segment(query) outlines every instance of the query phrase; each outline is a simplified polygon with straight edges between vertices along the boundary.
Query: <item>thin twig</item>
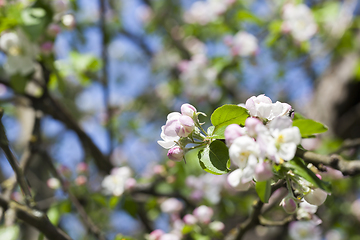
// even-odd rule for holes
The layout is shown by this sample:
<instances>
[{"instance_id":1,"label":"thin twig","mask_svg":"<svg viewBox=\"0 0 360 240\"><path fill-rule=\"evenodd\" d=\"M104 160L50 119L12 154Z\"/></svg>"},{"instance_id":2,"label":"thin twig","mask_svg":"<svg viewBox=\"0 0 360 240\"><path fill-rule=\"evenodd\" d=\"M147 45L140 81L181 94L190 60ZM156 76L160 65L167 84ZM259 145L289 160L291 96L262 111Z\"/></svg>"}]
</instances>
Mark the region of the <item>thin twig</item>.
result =
<instances>
[{"instance_id":1,"label":"thin twig","mask_svg":"<svg viewBox=\"0 0 360 240\"><path fill-rule=\"evenodd\" d=\"M316 166L321 168L322 165L329 166L340 171L341 171L344 176L352 176L360 174L360 160L346 160L341 157L341 156L334 154L329 156L323 155L308 151L299 149L297 149L296 156L300 157L301 158L306 162L314 164Z\"/></svg>"},{"instance_id":2,"label":"thin twig","mask_svg":"<svg viewBox=\"0 0 360 240\"><path fill-rule=\"evenodd\" d=\"M31 194L29 186L25 178L23 171L20 166L19 167L18 161L15 156L12 152L9 146L9 142L5 132L5 129L2 123L1 119L3 114L3 110L1 108L0 111L0 146L1 148L4 152L11 166L15 173L16 177L16 179L22 190L25 196L25 199L28 206L32 206L34 203L34 201Z\"/></svg>"},{"instance_id":3,"label":"thin twig","mask_svg":"<svg viewBox=\"0 0 360 240\"><path fill-rule=\"evenodd\" d=\"M72 240L68 235L58 228L53 225L49 220L47 216L43 212L36 210L30 208L13 201L7 201L4 197L0 195L0 206L4 209L11 209L15 210L17 218L34 227L44 234L48 239L55 240Z\"/></svg>"}]
</instances>

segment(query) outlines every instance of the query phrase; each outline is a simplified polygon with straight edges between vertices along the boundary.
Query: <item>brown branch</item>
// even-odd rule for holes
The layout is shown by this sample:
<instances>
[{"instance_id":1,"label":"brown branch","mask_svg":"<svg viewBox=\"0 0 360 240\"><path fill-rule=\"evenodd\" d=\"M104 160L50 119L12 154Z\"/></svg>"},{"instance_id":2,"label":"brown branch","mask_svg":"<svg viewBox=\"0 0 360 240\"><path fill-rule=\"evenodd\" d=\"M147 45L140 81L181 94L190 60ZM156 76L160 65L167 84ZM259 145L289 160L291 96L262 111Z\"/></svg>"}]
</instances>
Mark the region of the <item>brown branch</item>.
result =
<instances>
[{"instance_id":1,"label":"brown branch","mask_svg":"<svg viewBox=\"0 0 360 240\"><path fill-rule=\"evenodd\" d=\"M360 145L360 138L355 138L357 139L349 139L345 140L340 148L334 152L332 153L335 154L339 154L345 150L352 148L359 147Z\"/></svg>"},{"instance_id":2,"label":"brown branch","mask_svg":"<svg viewBox=\"0 0 360 240\"><path fill-rule=\"evenodd\" d=\"M5 209L11 209L15 210L17 218L34 227L44 234L48 239L55 240L72 240L68 235L58 228L53 225L49 220L47 216L43 212L36 210L30 208L13 201L7 201L4 197L0 195L0 206Z\"/></svg>"},{"instance_id":3,"label":"brown branch","mask_svg":"<svg viewBox=\"0 0 360 240\"><path fill-rule=\"evenodd\" d=\"M259 198L253 205L252 213L250 215L245 222L244 222L239 225L234 229L233 229L226 235L224 239L227 240L238 240L242 239L242 238L247 231L260 224L260 221L261 211L264 204ZM285 182L284 180L279 180L278 182L271 186L271 192L272 193L281 187L284 186Z\"/></svg>"},{"instance_id":4,"label":"brown branch","mask_svg":"<svg viewBox=\"0 0 360 240\"><path fill-rule=\"evenodd\" d=\"M93 141L84 131L79 125L69 112L59 101L52 97L52 95L46 91L41 98L36 98L24 93L20 95L30 99L35 110L39 110L44 113L49 115L55 119L60 121L66 125L70 129L74 131L78 136L80 141L84 147L89 150L93 158L95 163L100 170L109 173L113 167L111 163L107 157L103 154ZM10 88L11 88L8 80L0 78L0 83Z\"/></svg>"},{"instance_id":5,"label":"brown branch","mask_svg":"<svg viewBox=\"0 0 360 240\"><path fill-rule=\"evenodd\" d=\"M351 160L349 161L344 159L340 156L335 154L329 156L323 155L308 151L299 149L297 149L296 156L300 157L301 158L306 162L314 164L316 166L321 168L322 165L329 166L340 171L341 171L344 176L352 176L360 174L360 160Z\"/></svg>"},{"instance_id":6,"label":"brown branch","mask_svg":"<svg viewBox=\"0 0 360 240\"><path fill-rule=\"evenodd\" d=\"M9 146L9 144L5 131L5 129L2 123L1 119L3 114L3 110L1 108L0 110L0 147L4 152L8 161L10 164L15 173L16 177L16 179L22 190L25 196L25 199L28 206L33 205L34 201L31 194L30 189L24 175L24 173L22 169L19 165L18 161L15 156L12 152Z\"/></svg>"},{"instance_id":7,"label":"brown branch","mask_svg":"<svg viewBox=\"0 0 360 240\"><path fill-rule=\"evenodd\" d=\"M61 185L63 191L68 194L70 201L72 202L80 216L82 220L82 221L87 228L97 239L101 240L105 240L104 234L95 224L91 219L86 212L86 211L77 198L74 194L72 194L67 185L62 177L58 172L55 167L51 158L48 154L47 152L43 151L41 153L44 159L48 164L50 168L50 170L54 177L58 179L60 181Z\"/></svg>"}]
</instances>

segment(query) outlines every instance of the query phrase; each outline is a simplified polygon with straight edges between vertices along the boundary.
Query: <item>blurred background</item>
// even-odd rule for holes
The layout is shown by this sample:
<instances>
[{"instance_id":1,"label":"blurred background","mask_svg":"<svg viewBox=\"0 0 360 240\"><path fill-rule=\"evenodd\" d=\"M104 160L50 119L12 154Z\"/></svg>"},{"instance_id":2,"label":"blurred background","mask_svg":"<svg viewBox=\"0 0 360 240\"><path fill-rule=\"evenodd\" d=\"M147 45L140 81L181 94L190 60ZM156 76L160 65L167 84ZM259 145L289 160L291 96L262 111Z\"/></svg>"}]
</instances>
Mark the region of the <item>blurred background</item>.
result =
<instances>
[{"instance_id":1,"label":"blurred background","mask_svg":"<svg viewBox=\"0 0 360 240\"><path fill-rule=\"evenodd\" d=\"M189 103L208 115L199 119L210 127L209 117L214 109L224 104L240 104L253 95L266 94L274 101L288 102L298 113L326 124L329 128L328 133L303 143L304 147L326 154L335 151L345 139L360 138L360 72L359 50L360 36L360 2L355 0L332 1L224 0L193 1L189 0L72 0L32 1L0 0L0 103L5 112L2 120L12 147L19 160L28 147L36 128L43 148L50 155L56 167L60 169L89 214L111 240L119 233L140 240L148 230L159 229L168 232L175 227L170 215L159 208L161 201L155 196L137 197L130 194L113 200L113 207L108 205L111 198L101 191L101 182L113 167L130 166L137 183L150 183L162 179L156 189L165 196L179 192L197 206L205 204L214 208L215 218L225 224L224 234L247 217L252 201L257 197L252 191L240 194L227 189L224 177L206 174L196 161L175 163L166 158L166 151L157 144L168 113L178 111L183 103ZM320 238L305 238L331 240L360 239L360 230L356 227L360 222L359 177L346 178L328 177L333 184L334 192L317 212L322 221ZM90 236L63 191L50 189L46 183L51 176L40 155L31 162L27 177L36 194L35 198L46 211L52 210L58 225L74 239L97 239ZM286 225L272 228L260 227L248 234L248 239L290 239ZM13 227L14 239L38 239L39 233L18 223ZM11 32L17 33L23 49L20 53L5 44L4 36ZM12 169L2 153L0 159L0 181L13 175ZM343 154L352 160L359 157L359 149L353 148ZM141 215L145 215L152 227L146 226ZM78 170L82 163L86 163L86 171ZM200 233L189 239L203 239ZM207 239L224 239L222 235ZM272 217L283 213L274 212Z\"/></svg>"}]
</instances>

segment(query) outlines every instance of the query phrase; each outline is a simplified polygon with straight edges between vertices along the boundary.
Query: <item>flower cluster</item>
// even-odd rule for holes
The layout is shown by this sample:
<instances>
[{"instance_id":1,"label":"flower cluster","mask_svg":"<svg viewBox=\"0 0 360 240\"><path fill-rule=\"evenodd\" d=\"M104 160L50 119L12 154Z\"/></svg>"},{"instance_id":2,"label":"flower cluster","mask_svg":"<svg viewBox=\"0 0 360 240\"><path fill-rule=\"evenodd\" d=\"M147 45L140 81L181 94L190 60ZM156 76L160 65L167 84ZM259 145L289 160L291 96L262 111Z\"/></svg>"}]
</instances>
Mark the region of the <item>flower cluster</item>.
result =
<instances>
[{"instance_id":1,"label":"flower cluster","mask_svg":"<svg viewBox=\"0 0 360 240\"><path fill-rule=\"evenodd\" d=\"M114 168L111 172L111 174L105 177L102 182L102 186L104 190L105 194L111 194L115 196L121 196L124 192L125 190L130 188L136 184L135 178L131 178L132 174L132 172L130 168L125 166L126 167Z\"/></svg>"},{"instance_id":2,"label":"flower cluster","mask_svg":"<svg viewBox=\"0 0 360 240\"><path fill-rule=\"evenodd\" d=\"M272 163L280 163L291 160L294 157L297 145L300 144L301 136L298 127L292 127L292 120L288 115L291 109L290 105L280 102L272 103L271 99L262 94L256 97L252 97L247 100L245 105L248 110L251 117L245 121L245 127L234 124L228 126L225 131L225 137L227 145L229 148L229 155L232 163L239 167L229 175L228 180L230 185L239 190L247 190L250 186L253 178L259 181L264 181L272 177Z\"/></svg>"},{"instance_id":3,"label":"flower cluster","mask_svg":"<svg viewBox=\"0 0 360 240\"><path fill-rule=\"evenodd\" d=\"M166 124L161 127L162 132L161 133L161 137L163 140L158 142L159 145L166 149L169 149L167 156L172 160L177 161L181 161L184 156L184 145L180 142L180 138L185 138L189 136L194 130L195 126L198 122L197 118L198 114L196 108L189 104L183 104L181 107L181 113L177 112L173 112L168 114Z\"/></svg>"},{"instance_id":4,"label":"flower cluster","mask_svg":"<svg viewBox=\"0 0 360 240\"><path fill-rule=\"evenodd\" d=\"M188 23L197 23L201 25L205 25L211 22L213 22L217 20L219 16L226 12L226 10L236 1L232 0L209 0L205 1L197 1L193 3L191 7L184 15L184 20Z\"/></svg>"},{"instance_id":5,"label":"flower cluster","mask_svg":"<svg viewBox=\"0 0 360 240\"><path fill-rule=\"evenodd\" d=\"M163 230L157 229L150 233L146 238L148 240L178 240L183 239L183 235L184 229L194 229L194 231L201 232L201 228L214 233L218 233L222 231L225 227L224 223L217 221L211 221L212 216L213 218L214 213L213 209L204 205L195 208L192 214L187 214L181 219L178 215L172 216L173 220L173 229L169 233L165 233ZM169 205L166 201L170 200L176 205L178 205L174 199L169 199L164 202Z\"/></svg>"},{"instance_id":6,"label":"flower cluster","mask_svg":"<svg viewBox=\"0 0 360 240\"><path fill-rule=\"evenodd\" d=\"M317 31L317 25L315 21L311 11L305 4L301 4L295 5L292 3L288 3L283 6L283 12L282 16L284 21L282 27L283 32L290 33L294 39L300 42L308 40L313 36L314 36Z\"/></svg>"},{"instance_id":7,"label":"flower cluster","mask_svg":"<svg viewBox=\"0 0 360 240\"><path fill-rule=\"evenodd\" d=\"M224 39L225 44L229 46L231 48L231 52L233 56L237 56L246 57L256 55L259 49L258 42L257 38L253 35L249 33L242 31L241 31L236 34L233 37L229 36Z\"/></svg>"},{"instance_id":8,"label":"flower cluster","mask_svg":"<svg viewBox=\"0 0 360 240\"><path fill-rule=\"evenodd\" d=\"M207 57L203 54L197 54L192 56L191 60L184 60L179 63L180 76L180 80L182 81L186 95L193 98L196 97L196 98L213 97L212 93L217 90L215 82L218 73L216 69L208 66L208 62Z\"/></svg>"}]
</instances>

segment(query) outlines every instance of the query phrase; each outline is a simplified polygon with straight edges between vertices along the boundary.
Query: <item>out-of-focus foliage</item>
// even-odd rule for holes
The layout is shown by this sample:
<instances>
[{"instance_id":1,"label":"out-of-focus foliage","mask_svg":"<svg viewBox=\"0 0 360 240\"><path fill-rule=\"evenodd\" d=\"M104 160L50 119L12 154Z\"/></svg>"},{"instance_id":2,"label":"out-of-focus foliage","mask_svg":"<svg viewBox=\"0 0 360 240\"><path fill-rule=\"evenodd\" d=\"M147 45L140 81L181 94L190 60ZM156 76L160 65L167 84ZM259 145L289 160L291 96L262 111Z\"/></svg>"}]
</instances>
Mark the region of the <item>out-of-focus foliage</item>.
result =
<instances>
[{"instance_id":1,"label":"out-of-focus foliage","mask_svg":"<svg viewBox=\"0 0 360 240\"><path fill-rule=\"evenodd\" d=\"M278 222L289 216L269 194L269 181L259 182L247 192L237 192L227 183L227 172L234 167L229 165L227 148L223 141L225 128L231 123L244 125L249 113L238 103L244 103L250 96L265 93L275 100L290 102L296 112L305 112L313 88L332 63L337 63L349 54L358 52L360 18L358 1L317 1L209 0L201 1L183 0L0 0L0 102L5 114L2 119L12 148L19 160L34 142L35 154L25 172L38 209L46 213L53 224L61 228L73 239L97 239L79 212L78 204L108 239L165 239L172 234L181 239L224 239L230 230L246 220L258 195L262 201L273 203L273 209L264 214L264 218ZM360 234L357 226L360 220L359 177L346 177L332 169L320 172L300 161L289 162L284 168L300 174L313 184L326 190L331 189L323 182L330 182L333 192L316 212L323 223L313 229L312 239L358 239ZM185 153L186 162L175 162L166 158L166 153L157 143L168 112L178 111L184 102L189 102L208 116L199 115L199 121L214 141L209 145ZM328 127L296 114L292 125L299 128L302 137L311 137L301 142L302 147L327 155L336 151L343 145L343 139L336 139L331 136L319 137ZM288 223L277 227L258 226L247 233L246 239L296 239L301 227ZM0 239L23 239L28 231L24 223L17 220L10 209L0 215ZM8 190L7 180L13 173L5 157L0 155L0 176L2 195ZM345 159L359 159L359 149L355 147L340 152ZM356 55L356 64L349 74L355 82L360 79L360 60ZM25 201L18 185L11 192L11 199L20 203ZM47 161L51 161L63 179L61 183L51 180L58 178ZM42 234L34 233L25 239L42 239ZM214 162L214 152L220 152L221 157ZM164 232L149 235L156 228ZM322 182L316 175L322 175Z\"/></svg>"}]
</instances>

